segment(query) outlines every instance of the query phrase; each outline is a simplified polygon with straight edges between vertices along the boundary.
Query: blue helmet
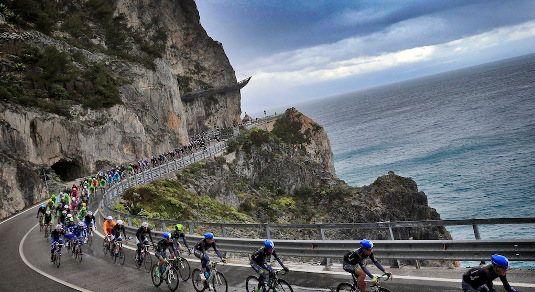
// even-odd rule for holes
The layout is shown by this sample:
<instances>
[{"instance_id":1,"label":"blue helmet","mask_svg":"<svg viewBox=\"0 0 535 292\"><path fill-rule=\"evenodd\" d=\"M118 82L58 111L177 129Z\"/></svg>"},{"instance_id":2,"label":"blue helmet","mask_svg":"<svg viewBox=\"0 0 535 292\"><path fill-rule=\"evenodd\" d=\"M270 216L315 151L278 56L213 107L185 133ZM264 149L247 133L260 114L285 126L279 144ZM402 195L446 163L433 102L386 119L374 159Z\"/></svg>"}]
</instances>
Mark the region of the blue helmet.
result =
<instances>
[{"instance_id":1,"label":"blue helmet","mask_svg":"<svg viewBox=\"0 0 535 292\"><path fill-rule=\"evenodd\" d=\"M166 232L164 234L163 232L163 237L166 239L170 239L171 235L170 233Z\"/></svg>"},{"instance_id":2,"label":"blue helmet","mask_svg":"<svg viewBox=\"0 0 535 292\"><path fill-rule=\"evenodd\" d=\"M46 206L43 204L41 204L40 207L43 208Z\"/></svg>"},{"instance_id":3,"label":"blue helmet","mask_svg":"<svg viewBox=\"0 0 535 292\"><path fill-rule=\"evenodd\" d=\"M205 239L213 239L213 237L214 237L212 233L205 233L204 236Z\"/></svg>"},{"instance_id":4,"label":"blue helmet","mask_svg":"<svg viewBox=\"0 0 535 292\"><path fill-rule=\"evenodd\" d=\"M270 240L265 240L264 242L264 246L269 249L274 248L274 243Z\"/></svg>"},{"instance_id":5,"label":"blue helmet","mask_svg":"<svg viewBox=\"0 0 535 292\"><path fill-rule=\"evenodd\" d=\"M360 243L361 247L369 249L373 247L373 243L370 241L366 239L364 239L360 241Z\"/></svg>"},{"instance_id":6,"label":"blue helmet","mask_svg":"<svg viewBox=\"0 0 535 292\"><path fill-rule=\"evenodd\" d=\"M491 258L491 263L500 267L507 268L508 266L508 259L504 256L496 254L493 254Z\"/></svg>"}]
</instances>

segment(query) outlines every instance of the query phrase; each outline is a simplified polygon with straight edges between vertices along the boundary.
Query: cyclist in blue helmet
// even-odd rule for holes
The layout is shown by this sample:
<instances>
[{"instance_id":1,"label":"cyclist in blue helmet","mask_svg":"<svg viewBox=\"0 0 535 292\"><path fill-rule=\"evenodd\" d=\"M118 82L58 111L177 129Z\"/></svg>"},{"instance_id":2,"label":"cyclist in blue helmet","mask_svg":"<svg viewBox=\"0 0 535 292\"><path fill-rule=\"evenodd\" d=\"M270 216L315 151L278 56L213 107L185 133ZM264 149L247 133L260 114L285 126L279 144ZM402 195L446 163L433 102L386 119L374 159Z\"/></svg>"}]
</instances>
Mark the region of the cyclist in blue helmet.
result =
<instances>
[{"instance_id":1,"label":"cyclist in blue helmet","mask_svg":"<svg viewBox=\"0 0 535 292\"><path fill-rule=\"evenodd\" d=\"M505 256L494 254L491 258L491 263L489 264L472 268L465 273L462 278L462 287L465 292L477 292L479 291L492 292L496 291L493 286L493 280L499 277L505 289L509 292L517 292L517 290L510 286L505 275L508 268L508 260Z\"/></svg>"},{"instance_id":2,"label":"cyclist in blue helmet","mask_svg":"<svg viewBox=\"0 0 535 292\"><path fill-rule=\"evenodd\" d=\"M158 266L155 272L155 276L158 277L160 276L160 272L162 265L163 267L164 259L168 257L167 256L165 251L168 249L170 253L170 258L174 258L175 252L174 246L172 241L171 238L171 234L167 232L163 233L163 239L160 240L155 247L155 255L159 260Z\"/></svg>"},{"instance_id":3,"label":"cyclist in blue helmet","mask_svg":"<svg viewBox=\"0 0 535 292\"><path fill-rule=\"evenodd\" d=\"M377 283L378 279L372 275L370 271L366 267L365 262L366 258L370 258L377 268L391 277L391 273L385 271L381 264L375 259L372 251L373 243L366 239L360 240L360 247L347 253L343 259L343 269L348 272L357 276L357 284L358 288L362 291L366 291L366 284L365 279L367 274L371 278L373 283Z\"/></svg>"},{"instance_id":4,"label":"cyclist in blue helmet","mask_svg":"<svg viewBox=\"0 0 535 292\"><path fill-rule=\"evenodd\" d=\"M209 256L205 253L209 248L213 248L216 253L221 259L226 264L226 260L217 248L214 238L213 233L205 233L204 238L195 245L194 250L194 255L201 260L201 266L202 264L201 273L201 279L204 280L208 279L210 275L210 267L208 264L210 261Z\"/></svg>"},{"instance_id":5,"label":"cyclist in blue helmet","mask_svg":"<svg viewBox=\"0 0 535 292\"><path fill-rule=\"evenodd\" d=\"M271 266L267 261L268 257L272 254L274 256L282 268L287 272L289 270L284 265L281 259L277 255L274 249L274 243L270 240L264 240L264 246L252 254L250 264L253 269L259 274L259 283L255 288L255 292L259 291L264 283L266 278L266 274L264 271L264 269L268 271L271 279L271 276L274 272Z\"/></svg>"}]
</instances>

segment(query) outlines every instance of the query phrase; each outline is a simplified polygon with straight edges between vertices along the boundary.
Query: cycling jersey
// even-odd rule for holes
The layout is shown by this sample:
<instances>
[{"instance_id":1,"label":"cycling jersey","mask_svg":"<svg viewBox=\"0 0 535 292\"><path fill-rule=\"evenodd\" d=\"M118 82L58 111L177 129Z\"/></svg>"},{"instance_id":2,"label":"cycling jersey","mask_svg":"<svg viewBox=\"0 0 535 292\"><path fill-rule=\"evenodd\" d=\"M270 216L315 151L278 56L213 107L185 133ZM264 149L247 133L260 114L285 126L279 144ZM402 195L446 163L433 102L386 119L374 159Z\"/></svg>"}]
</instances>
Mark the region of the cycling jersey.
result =
<instances>
[{"instance_id":1,"label":"cycling jersey","mask_svg":"<svg viewBox=\"0 0 535 292\"><path fill-rule=\"evenodd\" d=\"M87 235L86 229L83 227L81 227L77 224L76 224L73 226L68 228L68 231L72 233L74 236L78 237L78 238L83 236L86 237Z\"/></svg>"},{"instance_id":2,"label":"cycling jersey","mask_svg":"<svg viewBox=\"0 0 535 292\"><path fill-rule=\"evenodd\" d=\"M84 218L84 222L86 225L86 226L90 228L91 227L94 225L95 225L95 217L92 215L86 215Z\"/></svg>"},{"instance_id":3,"label":"cycling jersey","mask_svg":"<svg viewBox=\"0 0 535 292\"><path fill-rule=\"evenodd\" d=\"M43 217L43 223L46 224L53 224L53 218L52 214L45 214Z\"/></svg>"},{"instance_id":4,"label":"cycling jersey","mask_svg":"<svg viewBox=\"0 0 535 292\"><path fill-rule=\"evenodd\" d=\"M103 224L103 231L104 231L106 235L111 234L112 229L116 224L113 220L109 221L110 220L105 220L105 222Z\"/></svg>"},{"instance_id":5,"label":"cycling jersey","mask_svg":"<svg viewBox=\"0 0 535 292\"><path fill-rule=\"evenodd\" d=\"M174 253L174 247L172 241L169 241L168 243L167 239L164 238L158 242L155 248L156 251L161 252L165 252L166 248L167 249L171 252Z\"/></svg>"},{"instance_id":6,"label":"cycling jersey","mask_svg":"<svg viewBox=\"0 0 535 292\"><path fill-rule=\"evenodd\" d=\"M83 210L80 210L78 214L78 217L81 221L87 214L87 210L81 209Z\"/></svg>"},{"instance_id":7,"label":"cycling jersey","mask_svg":"<svg viewBox=\"0 0 535 292\"><path fill-rule=\"evenodd\" d=\"M262 247L252 254L251 258L252 259L250 260L255 262L261 266L265 263L267 262L267 258L271 255L276 258L277 262L278 261L282 268L284 268L283 262L282 261L277 255L275 250L273 250L273 253L270 253L268 249L264 247Z\"/></svg>"},{"instance_id":8,"label":"cycling jersey","mask_svg":"<svg viewBox=\"0 0 535 292\"><path fill-rule=\"evenodd\" d=\"M383 272L385 272L384 268L381 265L374 257L373 252L368 255L364 252L362 247L349 252L344 256L343 261L344 261L343 266L344 270L351 273L355 273L356 265L360 266L367 275L371 278L373 278L373 276L366 267L365 262L366 258L370 258L377 268Z\"/></svg>"},{"instance_id":9,"label":"cycling jersey","mask_svg":"<svg viewBox=\"0 0 535 292\"><path fill-rule=\"evenodd\" d=\"M181 245L178 242L179 239L182 238L185 246L188 248L189 248L189 246L186 240L185 234L182 232L179 233L177 230L175 230L172 235L172 238L174 242L178 245Z\"/></svg>"},{"instance_id":10,"label":"cycling jersey","mask_svg":"<svg viewBox=\"0 0 535 292\"><path fill-rule=\"evenodd\" d=\"M206 241L206 239L203 239L197 243L194 248L195 250L199 251L203 254L206 253L206 250L212 247L216 253L220 258L224 258L223 257L217 248L215 240L211 243L213 244L208 244Z\"/></svg>"},{"instance_id":11,"label":"cycling jersey","mask_svg":"<svg viewBox=\"0 0 535 292\"><path fill-rule=\"evenodd\" d=\"M500 276L495 272L493 264L487 264L487 265L475 267L470 269L464 274L462 279L463 283L463 289L465 288L464 283L469 285L477 291L480 286L486 285L489 290L493 291L493 285L492 281L499 277L505 289L509 292L517 292L513 287L511 287L505 275L504 276ZM464 291L469 291L468 289Z\"/></svg>"},{"instance_id":12,"label":"cycling jersey","mask_svg":"<svg viewBox=\"0 0 535 292\"><path fill-rule=\"evenodd\" d=\"M124 225L119 226L118 224L115 224L112 229L111 232L112 237L115 238L115 239L120 237L121 232L122 230L123 235L126 237Z\"/></svg>"},{"instance_id":13,"label":"cycling jersey","mask_svg":"<svg viewBox=\"0 0 535 292\"><path fill-rule=\"evenodd\" d=\"M150 239L151 242L153 242L153 240L151 234L151 230L149 227L145 232L144 227L140 227L137 231L136 233L136 237L139 242L143 242L146 241L146 236L148 235Z\"/></svg>"},{"instance_id":14,"label":"cycling jersey","mask_svg":"<svg viewBox=\"0 0 535 292\"><path fill-rule=\"evenodd\" d=\"M47 209L46 207L39 207L37 213L37 215L41 214L45 214Z\"/></svg>"},{"instance_id":15,"label":"cycling jersey","mask_svg":"<svg viewBox=\"0 0 535 292\"><path fill-rule=\"evenodd\" d=\"M59 241L60 241L61 237L61 236L65 236L65 233L62 228L62 230L58 231L55 228L51 233L51 238L52 242Z\"/></svg>"}]
</instances>

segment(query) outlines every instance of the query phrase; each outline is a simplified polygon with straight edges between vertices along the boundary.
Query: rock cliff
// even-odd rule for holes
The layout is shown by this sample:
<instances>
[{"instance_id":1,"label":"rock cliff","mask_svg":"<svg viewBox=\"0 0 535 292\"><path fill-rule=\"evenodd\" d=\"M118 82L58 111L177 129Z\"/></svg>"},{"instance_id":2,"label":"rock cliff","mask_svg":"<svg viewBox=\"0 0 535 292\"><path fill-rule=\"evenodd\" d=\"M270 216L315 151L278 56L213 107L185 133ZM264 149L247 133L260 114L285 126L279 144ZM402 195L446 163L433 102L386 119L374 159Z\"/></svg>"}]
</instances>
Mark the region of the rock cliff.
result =
<instances>
[{"instance_id":1,"label":"rock cliff","mask_svg":"<svg viewBox=\"0 0 535 292\"><path fill-rule=\"evenodd\" d=\"M6 102L4 95L0 97L0 119L1 123L0 150L5 164L20 166L3 169L0 185L6 186L1 191L0 219L42 198L43 185L38 175L19 176L20 170L36 173L44 167L52 167L62 179L69 180L93 173L100 169L164 152L187 143L191 137L203 131L209 131L218 127L229 127L240 122L240 92L233 91L183 102L180 95L208 88L215 88L237 83L234 71L220 43L210 38L202 27L194 0L128 1L119 0L103 2L93 0L83 3L71 3L59 9L60 16L47 34L36 31L33 24L1 23L0 51L3 68L24 68L24 62L13 63L10 59L28 45L42 49L51 45L72 59L81 55L86 61L74 64L83 69L83 62L103 64L106 69L126 80L119 88L120 102L108 108L93 109L74 104L69 109L71 117L60 116L28 106ZM119 23L131 34L124 36L130 40L143 35L138 44L126 42L127 55L109 53L119 35L108 26L105 31L96 23L90 22L82 26L93 28L87 47L81 46L85 34L76 38L64 23L70 23L68 11L77 11L98 4L110 9L110 19ZM136 62L136 56L147 57L153 47L147 47L151 39L160 46L156 56L148 66ZM24 193L15 190L17 185L34 185ZM1 70L13 79L21 76ZM16 11L17 1L8 3ZM97 19L96 13L101 10L93 9L93 19Z\"/></svg>"}]
</instances>

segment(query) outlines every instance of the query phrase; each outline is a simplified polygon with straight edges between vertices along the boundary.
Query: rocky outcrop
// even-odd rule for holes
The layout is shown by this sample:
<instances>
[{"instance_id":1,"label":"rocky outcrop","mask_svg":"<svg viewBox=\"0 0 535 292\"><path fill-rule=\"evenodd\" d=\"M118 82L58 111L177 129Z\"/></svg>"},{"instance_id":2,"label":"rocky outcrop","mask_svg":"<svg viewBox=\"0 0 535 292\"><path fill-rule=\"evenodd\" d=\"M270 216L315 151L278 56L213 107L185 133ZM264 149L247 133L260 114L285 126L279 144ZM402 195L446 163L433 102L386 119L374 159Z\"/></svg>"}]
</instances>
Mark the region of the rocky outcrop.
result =
<instances>
[{"instance_id":1,"label":"rocky outcrop","mask_svg":"<svg viewBox=\"0 0 535 292\"><path fill-rule=\"evenodd\" d=\"M186 102L180 99L184 84L179 83L180 75L198 81L187 85L190 90L201 90L201 84L215 88L236 83L236 77L221 44L208 36L200 23L199 13L193 0L128 1L116 0L114 15L124 14L127 25L133 30L149 30L155 18L168 35L163 56L155 60L153 69L101 53L76 48L62 41L35 31L24 31L18 27L11 30L19 36L15 44L26 43L41 47L53 45L63 52L79 52L90 61L102 63L114 72L129 81L120 87L122 103L107 109L93 110L76 106L71 109L72 119L0 101L0 115L2 130L0 140L0 148L4 157L16 157L29 166L52 167L62 178L67 180L93 173L100 168L121 164L164 152L189 142L190 137L203 131L232 126L241 123L240 92L235 91L208 97L202 97ZM5 192L2 188L0 195L7 198L4 202L14 202L3 206L7 214L20 210L29 202L34 202L42 197L40 190L34 188L31 193ZM0 185L39 185L40 181L32 176L6 175L0 179ZM104 47L107 40L103 37L99 41ZM1 44L11 44L12 49L18 49L10 42ZM6 178L17 180L7 182Z\"/></svg>"}]
</instances>

